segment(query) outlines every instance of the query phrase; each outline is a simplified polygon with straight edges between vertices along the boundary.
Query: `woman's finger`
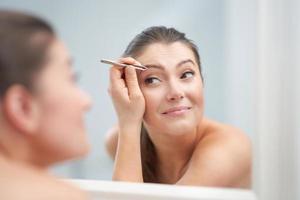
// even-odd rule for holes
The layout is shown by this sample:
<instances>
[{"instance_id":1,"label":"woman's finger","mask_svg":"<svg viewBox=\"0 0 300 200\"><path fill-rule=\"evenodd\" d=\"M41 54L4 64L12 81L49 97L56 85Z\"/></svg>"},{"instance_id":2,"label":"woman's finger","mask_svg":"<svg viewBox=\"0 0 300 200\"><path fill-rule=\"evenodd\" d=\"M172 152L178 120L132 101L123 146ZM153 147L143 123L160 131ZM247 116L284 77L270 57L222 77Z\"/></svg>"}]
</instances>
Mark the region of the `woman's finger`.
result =
<instances>
[{"instance_id":1,"label":"woman's finger","mask_svg":"<svg viewBox=\"0 0 300 200\"><path fill-rule=\"evenodd\" d=\"M136 97L140 95L141 93L138 82L137 74L135 68L129 66L125 68L125 74L126 84L128 88L128 92L130 97Z\"/></svg>"},{"instance_id":2,"label":"woman's finger","mask_svg":"<svg viewBox=\"0 0 300 200\"><path fill-rule=\"evenodd\" d=\"M118 62L126 64L130 64L128 65L132 64L135 64L136 62L136 60L134 58L130 57L123 57L125 58L120 58L118 61Z\"/></svg>"},{"instance_id":3,"label":"woman's finger","mask_svg":"<svg viewBox=\"0 0 300 200\"><path fill-rule=\"evenodd\" d=\"M140 65L142 64L133 58L131 57L124 57L126 58L122 58L118 60L118 62L130 65L133 64Z\"/></svg>"},{"instance_id":4,"label":"woman's finger","mask_svg":"<svg viewBox=\"0 0 300 200\"><path fill-rule=\"evenodd\" d=\"M123 71L124 69L116 67L111 67L110 72L110 84L109 88L111 95L118 96L120 96L122 92L126 89L126 85L124 79L122 77Z\"/></svg>"}]
</instances>

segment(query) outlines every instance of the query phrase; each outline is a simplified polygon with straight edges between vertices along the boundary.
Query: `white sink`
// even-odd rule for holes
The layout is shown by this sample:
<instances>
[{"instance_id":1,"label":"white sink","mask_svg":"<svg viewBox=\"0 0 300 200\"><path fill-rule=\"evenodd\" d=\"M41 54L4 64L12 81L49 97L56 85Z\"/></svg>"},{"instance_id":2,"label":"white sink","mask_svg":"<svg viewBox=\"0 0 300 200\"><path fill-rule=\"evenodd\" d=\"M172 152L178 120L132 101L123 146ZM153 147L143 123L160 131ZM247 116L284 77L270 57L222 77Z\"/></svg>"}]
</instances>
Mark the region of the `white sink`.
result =
<instances>
[{"instance_id":1,"label":"white sink","mask_svg":"<svg viewBox=\"0 0 300 200\"><path fill-rule=\"evenodd\" d=\"M108 181L90 180L83 180L74 179L70 180L66 180L73 183L89 193L92 199L93 200L139 200L137 199L146 200L203 200L255 200L257 199L253 191L249 190L221 188L203 187L179 186L160 184L153 184L145 183L141 184L137 183L119 182Z\"/></svg>"}]
</instances>

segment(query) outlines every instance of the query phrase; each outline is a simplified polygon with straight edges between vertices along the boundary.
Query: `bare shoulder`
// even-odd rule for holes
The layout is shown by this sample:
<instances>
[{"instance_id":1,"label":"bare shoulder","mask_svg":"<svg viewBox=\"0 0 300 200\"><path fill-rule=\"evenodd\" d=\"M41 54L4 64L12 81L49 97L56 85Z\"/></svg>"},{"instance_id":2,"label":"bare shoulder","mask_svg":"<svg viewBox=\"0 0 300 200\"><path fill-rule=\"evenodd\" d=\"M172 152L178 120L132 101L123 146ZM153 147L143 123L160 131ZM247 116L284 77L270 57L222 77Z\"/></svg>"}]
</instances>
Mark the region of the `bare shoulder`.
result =
<instances>
[{"instance_id":1,"label":"bare shoulder","mask_svg":"<svg viewBox=\"0 0 300 200\"><path fill-rule=\"evenodd\" d=\"M217 146L221 147L223 147L232 148L238 150L250 150L251 148L251 142L249 138L246 133L245 133L240 129L233 126L207 119L202 120L204 121L203 126L204 124L203 136L199 142L199 149L205 143L213 143L220 144Z\"/></svg>"},{"instance_id":2,"label":"bare shoulder","mask_svg":"<svg viewBox=\"0 0 300 200\"><path fill-rule=\"evenodd\" d=\"M222 186L242 187L245 188L250 187L252 159L252 155L251 142L248 136L241 130L232 126L224 124L208 119L204 119L204 124L203 134L198 143L195 150L192 158L192 162L197 166L204 166L205 170L210 174L214 174L217 180L223 181L219 184Z\"/></svg>"},{"instance_id":3,"label":"bare shoulder","mask_svg":"<svg viewBox=\"0 0 300 200\"><path fill-rule=\"evenodd\" d=\"M30 169L7 164L0 163L1 167L0 178L0 194L3 199L18 200L22 200L26 199L35 200L41 199L46 200L50 199L63 200L68 199L81 200L85 200L89 197L82 191L80 189L65 182L49 175L43 172L38 172L34 170Z\"/></svg>"}]
</instances>

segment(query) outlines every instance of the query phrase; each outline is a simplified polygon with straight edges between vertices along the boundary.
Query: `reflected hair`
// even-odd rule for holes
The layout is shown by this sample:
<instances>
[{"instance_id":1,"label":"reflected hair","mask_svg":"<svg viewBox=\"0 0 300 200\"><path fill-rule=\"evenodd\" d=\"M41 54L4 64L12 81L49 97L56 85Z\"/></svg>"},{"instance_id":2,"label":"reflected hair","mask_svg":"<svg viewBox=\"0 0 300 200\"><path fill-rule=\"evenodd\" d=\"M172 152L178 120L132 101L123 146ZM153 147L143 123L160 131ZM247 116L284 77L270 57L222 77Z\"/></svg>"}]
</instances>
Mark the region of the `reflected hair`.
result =
<instances>
[{"instance_id":1,"label":"reflected hair","mask_svg":"<svg viewBox=\"0 0 300 200\"><path fill-rule=\"evenodd\" d=\"M191 49L194 55L197 64L198 64L201 77L203 81L202 71L198 49L194 42L186 37L184 33L180 32L174 28L168 28L164 26L154 26L146 29L139 34L135 36L133 40L129 44L123 54L123 57L127 57L129 56L135 58L139 57L145 50L149 45L157 43L167 44L171 44L177 42L184 44ZM158 179L156 169L158 163L157 156L154 145L144 125L142 125L141 132L141 154L142 164L143 178L144 182L156 183L159 182Z\"/></svg>"},{"instance_id":2,"label":"reflected hair","mask_svg":"<svg viewBox=\"0 0 300 200\"><path fill-rule=\"evenodd\" d=\"M20 84L29 90L33 90L33 82L34 76L44 67L46 60L46 52L55 37L54 31L48 23L41 19L32 15L17 11L7 10L0 10L0 99L2 98L10 87L15 84Z\"/></svg>"}]
</instances>

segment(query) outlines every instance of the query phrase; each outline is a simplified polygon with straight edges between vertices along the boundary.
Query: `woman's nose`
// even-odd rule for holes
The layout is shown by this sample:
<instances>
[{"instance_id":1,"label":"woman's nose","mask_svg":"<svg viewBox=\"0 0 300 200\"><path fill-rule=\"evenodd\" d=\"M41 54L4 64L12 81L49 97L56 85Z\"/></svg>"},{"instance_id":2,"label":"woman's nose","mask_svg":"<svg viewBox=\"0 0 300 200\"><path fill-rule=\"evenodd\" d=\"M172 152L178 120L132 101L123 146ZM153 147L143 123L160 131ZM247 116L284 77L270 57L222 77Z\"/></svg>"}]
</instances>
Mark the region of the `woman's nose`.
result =
<instances>
[{"instance_id":1,"label":"woman's nose","mask_svg":"<svg viewBox=\"0 0 300 200\"><path fill-rule=\"evenodd\" d=\"M177 82L173 82L169 84L167 96L167 100L170 101L176 101L184 98L184 93L181 87L180 88L180 84L175 83Z\"/></svg>"}]
</instances>

